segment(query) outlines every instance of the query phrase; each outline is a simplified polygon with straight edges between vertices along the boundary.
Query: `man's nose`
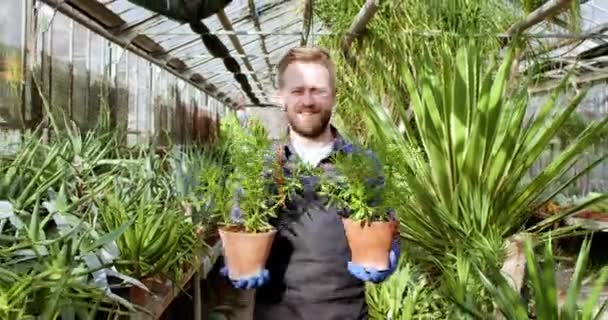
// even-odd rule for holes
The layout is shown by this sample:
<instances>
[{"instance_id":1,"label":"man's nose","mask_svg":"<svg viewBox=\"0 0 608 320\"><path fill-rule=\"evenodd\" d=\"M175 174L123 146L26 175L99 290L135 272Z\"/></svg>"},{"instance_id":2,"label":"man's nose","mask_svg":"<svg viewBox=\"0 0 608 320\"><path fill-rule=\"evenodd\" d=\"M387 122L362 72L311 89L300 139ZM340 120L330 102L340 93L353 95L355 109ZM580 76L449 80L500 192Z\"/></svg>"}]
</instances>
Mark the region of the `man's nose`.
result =
<instances>
[{"instance_id":1,"label":"man's nose","mask_svg":"<svg viewBox=\"0 0 608 320\"><path fill-rule=\"evenodd\" d=\"M303 105L308 106L312 105L314 104L314 100L313 96L310 91L306 91L301 97L302 101L301 101Z\"/></svg>"}]
</instances>

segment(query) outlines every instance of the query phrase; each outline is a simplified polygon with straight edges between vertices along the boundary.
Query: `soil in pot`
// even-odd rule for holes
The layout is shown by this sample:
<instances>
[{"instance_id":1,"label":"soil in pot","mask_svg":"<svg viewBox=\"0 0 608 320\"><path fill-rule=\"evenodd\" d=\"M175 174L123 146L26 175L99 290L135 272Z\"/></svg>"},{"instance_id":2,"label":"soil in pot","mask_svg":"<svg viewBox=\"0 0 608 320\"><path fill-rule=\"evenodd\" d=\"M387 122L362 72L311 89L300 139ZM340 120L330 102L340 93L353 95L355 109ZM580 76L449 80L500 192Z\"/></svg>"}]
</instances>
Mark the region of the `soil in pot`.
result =
<instances>
[{"instance_id":1,"label":"soil in pot","mask_svg":"<svg viewBox=\"0 0 608 320\"><path fill-rule=\"evenodd\" d=\"M228 268L230 278L235 279L243 279L256 276L264 269L276 232L277 231L273 229L267 232L257 233L248 233L236 228L220 228L219 233L223 247L225 264Z\"/></svg>"},{"instance_id":2,"label":"soil in pot","mask_svg":"<svg viewBox=\"0 0 608 320\"><path fill-rule=\"evenodd\" d=\"M346 236L351 252L351 260L355 263L367 268L373 268L379 270L386 270L389 266L389 255L392 243L393 237L396 231L397 223L393 221L376 221L369 223L365 223L347 218L343 218L343 222Z\"/></svg>"}]
</instances>

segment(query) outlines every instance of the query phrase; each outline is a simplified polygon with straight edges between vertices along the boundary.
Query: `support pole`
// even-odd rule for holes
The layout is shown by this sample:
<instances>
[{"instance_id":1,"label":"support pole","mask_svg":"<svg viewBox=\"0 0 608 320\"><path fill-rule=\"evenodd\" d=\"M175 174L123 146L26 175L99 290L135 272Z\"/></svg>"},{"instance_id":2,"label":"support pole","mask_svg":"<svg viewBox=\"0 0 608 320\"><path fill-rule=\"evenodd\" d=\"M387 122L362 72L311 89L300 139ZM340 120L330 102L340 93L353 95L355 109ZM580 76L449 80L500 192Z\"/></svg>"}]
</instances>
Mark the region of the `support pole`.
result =
<instances>
[{"instance_id":1,"label":"support pole","mask_svg":"<svg viewBox=\"0 0 608 320\"><path fill-rule=\"evenodd\" d=\"M302 37L301 39L300 46L307 46L310 33L310 32L312 25L311 20L312 22L313 10L313 0L305 0L303 17L302 34L301 32Z\"/></svg>"},{"instance_id":2,"label":"support pole","mask_svg":"<svg viewBox=\"0 0 608 320\"><path fill-rule=\"evenodd\" d=\"M532 12L523 20L514 24L507 30L507 34L510 36L516 35L545 20L546 19L554 16L565 10L572 0L550 0Z\"/></svg>"},{"instance_id":3,"label":"support pole","mask_svg":"<svg viewBox=\"0 0 608 320\"><path fill-rule=\"evenodd\" d=\"M193 302L194 308L194 320L202 320L202 307L201 284L201 276L200 271L197 271L194 276L193 282L194 296L194 304Z\"/></svg>"},{"instance_id":4,"label":"support pole","mask_svg":"<svg viewBox=\"0 0 608 320\"><path fill-rule=\"evenodd\" d=\"M258 17L258 12L256 8L254 0L248 0L248 4L249 10L254 26L256 30L259 34L260 40L260 45L264 58L266 64L268 68L268 71L270 75L270 80L274 88L276 89L276 83L273 73L273 67L269 59L270 54L266 46L266 39L267 35L262 34L261 26ZM250 55L247 57L252 58L252 56Z\"/></svg>"},{"instance_id":5,"label":"support pole","mask_svg":"<svg viewBox=\"0 0 608 320\"><path fill-rule=\"evenodd\" d=\"M608 30L608 23L602 23L590 29L582 34L578 37L571 37L561 41L555 43L547 47L542 48L542 50L535 52L535 57L545 53L576 43L577 41L582 43L582 41L589 39L595 40L598 45L604 44L604 40L599 38L605 36L602 34Z\"/></svg>"},{"instance_id":6,"label":"support pole","mask_svg":"<svg viewBox=\"0 0 608 320\"><path fill-rule=\"evenodd\" d=\"M342 43L342 51L345 56L347 56L351 45L354 40L365 27L378 10L378 6L379 0L366 0L366 2L360 10L350 27L348 32L344 37Z\"/></svg>"}]
</instances>

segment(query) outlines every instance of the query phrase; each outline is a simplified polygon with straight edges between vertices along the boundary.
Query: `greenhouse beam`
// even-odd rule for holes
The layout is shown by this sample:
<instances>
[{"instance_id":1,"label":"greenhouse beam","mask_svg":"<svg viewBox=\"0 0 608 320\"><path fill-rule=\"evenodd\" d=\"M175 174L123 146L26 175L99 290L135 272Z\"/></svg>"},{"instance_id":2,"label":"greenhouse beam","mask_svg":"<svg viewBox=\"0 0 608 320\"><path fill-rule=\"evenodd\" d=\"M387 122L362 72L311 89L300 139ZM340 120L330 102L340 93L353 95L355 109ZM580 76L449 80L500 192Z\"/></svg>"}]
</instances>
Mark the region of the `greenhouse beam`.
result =
<instances>
[{"instance_id":1,"label":"greenhouse beam","mask_svg":"<svg viewBox=\"0 0 608 320\"><path fill-rule=\"evenodd\" d=\"M187 69L181 72L168 67L169 58L157 58L151 57L148 53L134 45L129 39L118 36L114 34L97 23L62 0L41 0L46 4L57 10L66 16L81 24L90 30L111 41L131 51L190 84L201 90L215 99L228 106L234 106L234 104L226 102L226 98L219 98L218 94L222 92L209 90L205 88L210 85L200 74L196 74ZM199 82L191 80L195 76L203 80ZM228 96L224 93L226 97Z\"/></svg>"},{"instance_id":2,"label":"greenhouse beam","mask_svg":"<svg viewBox=\"0 0 608 320\"><path fill-rule=\"evenodd\" d=\"M608 70L603 70L578 76L571 76L569 82L573 85L578 85L600 81L605 81L608 77ZM564 79L557 79L553 80L548 80L528 89L529 94L538 94L553 90L559 87L563 80Z\"/></svg>"},{"instance_id":3,"label":"greenhouse beam","mask_svg":"<svg viewBox=\"0 0 608 320\"><path fill-rule=\"evenodd\" d=\"M580 35L580 37L572 37L548 46L539 51L535 52L535 57L569 45L578 42L576 41L584 40L588 39L597 41L599 39L593 39L594 36L601 36L604 32L608 30L608 23L602 23L592 28ZM576 46L582 45L581 43ZM602 44L601 42L597 44Z\"/></svg>"},{"instance_id":4,"label":"greenhouse beam","mask_svg":"<svg viewBox=\"0 0 608 320\"><path fill-rule=\"evenodd\" d=\"M265 90L257 76L254 71L255 71L249 60L246 56L246 53L239 40L237 35L230 35L229 37L234 47L239 54L245 56L241 59L244 63L246 67L251 73L250 75L253 79L260 90ZM229 17L228 17L223 9L221 9L217 12L217 16L221 23L224 29L228 31L234 31L232 24ZM267 99L269 97L265 94L262 95Z\"/></svg>"},{"instance_id":5,"label":"greenhouse beam","mask_svg":"<svg viewBox=\"0 0 608 320\"><path fill-rule=\"evenodd\" d=\"M355 18L348 31L344 37L342 43L342 51L345 56L347 56L351 45L354 40L365 27L367 24L375 14L377 12L379 0L366 0L365 4L364 4Z\"/></svg>"},{"instance_id":6,"label":"greenhouse beam","mask_svg":"<svg viewBox=\"0 0 608 320\"><path fill-rule=\"evenodd\" d=\"M253 24L257 32L262 32L261 26L258 17L254 0L248 0L248 4L249 10ZM273 68L271 63L269 59L269 52L266 46L266 36L261 34L259 35L260 41L260 45L264 58L266 64L268 68L269 73L273 72ZM276 89L275 79L273 74L271 74L271 78L270 78L273 88ZM248 55L249 59L254 57L252 55Z\"/></svg>"},{"instance_id":7,"label":"greenhouse beam","mask_svg":"<svg viewBox=\"0 0 608 320\"><path fill-rule=\"evenodd\" d=\"M550 0L532 12L523 20L512 25L507 31L507 35L512 36L522 32L535 25L543 21L548 18L556 15L562 11L566 9L567 5L573 0Z\"/></svg>"},{"instance_id":8,"label":"greenhouse beam","mask_svg":"<svg viewBox=\"0 0 608 320\"><path fill-rule=\"evenodd\" d=\"M309 37L312 26L313 6L313 0L305 0L303 16L303 20L301 36L300 46L307 46Z\"/></svg>"}]
</instances>

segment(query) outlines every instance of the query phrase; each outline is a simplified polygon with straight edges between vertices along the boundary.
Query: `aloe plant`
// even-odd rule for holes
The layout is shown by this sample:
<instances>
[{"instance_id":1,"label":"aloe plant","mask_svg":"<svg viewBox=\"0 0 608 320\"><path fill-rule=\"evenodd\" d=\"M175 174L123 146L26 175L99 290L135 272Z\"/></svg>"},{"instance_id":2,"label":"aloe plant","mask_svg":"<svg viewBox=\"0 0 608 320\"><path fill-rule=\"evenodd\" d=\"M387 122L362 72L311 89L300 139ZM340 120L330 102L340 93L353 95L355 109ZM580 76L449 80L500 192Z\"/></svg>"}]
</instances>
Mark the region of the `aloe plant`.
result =
<instances>
[{"instance_id":1,"label":"aloe plant","mask_svg":"<svg viewBox=\"0 0 608 320\"><path fill-rule=\"evenodd\" d=\"M106 260L113 241L125 230L125 224L107 234L96 231L93 226L64 210L66 207L62 191L55 196L49 196L49 201L42 202L37 198L29 217L18 211L7 201L0 202L0 221L3 246L0 250L0 291L2 311L9 315L18 312L25 318L36 315L46 319L56 319L59 314L74 313L94 313L101 310L119 314L124 312L119 309L135 309L130 303L112 293L106 280L104 270L118 261L111 261L106 265L91 266L91 260ZM119 278L129 279L118 273L112 273ZM89 303L98 300L97 305ZM10 227L5 224L8 220Z\"/></svg>"},{"instance_id":2,"label":"aloe plant","mask_svg":"<svg viewBox=\"0 0 608 320\"><path fill-rule=\"evenodd\" d=\"M204 244L196 238L195 225L187 221L180 206L178 194L174 193L176 182L167 171L168 159L155 155L155 144L129 150L121 145L120 133L107 128L107 113L101 112L98 126L94 131L81 132L73 125L56 126L51 116L52 134L50 140L38 130L24 136L23 142L16 153L0 158L0 308L0 318L28 318L41 317L46 319L69 318L75 315L83 319L97 316L99 311L111 315L120 315L139 308L112 291L112 278L128 284L145 288L134 276L168 273L176 281L186 268L196 264ZM123 238L139 240L136 252L126 250ZM170 247L159 255L154 249L160 245Z\"/></svg>"}]
</instances>

